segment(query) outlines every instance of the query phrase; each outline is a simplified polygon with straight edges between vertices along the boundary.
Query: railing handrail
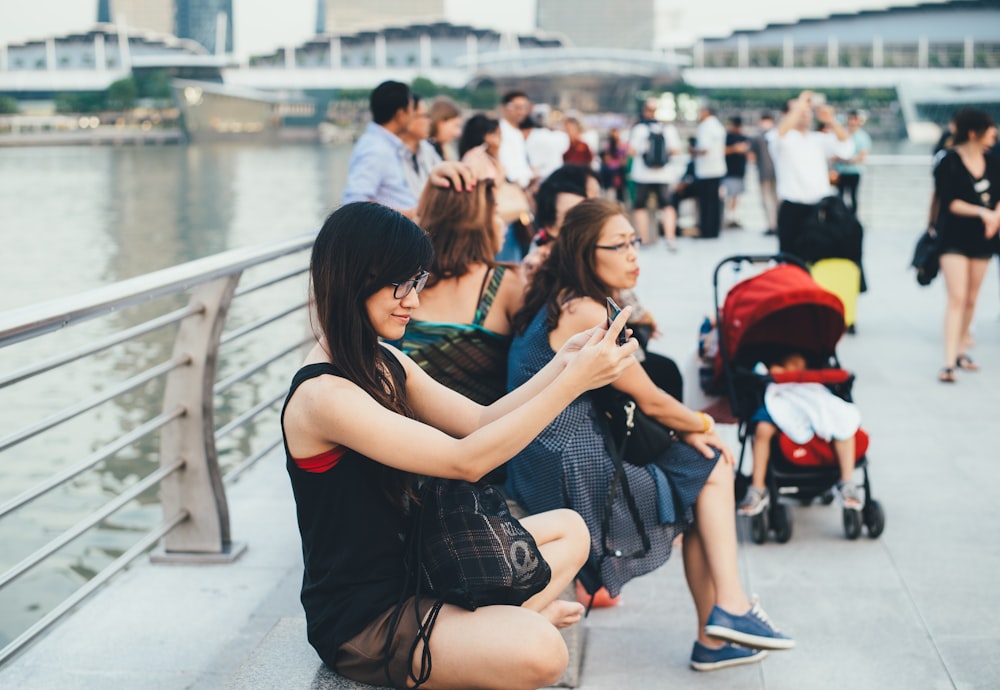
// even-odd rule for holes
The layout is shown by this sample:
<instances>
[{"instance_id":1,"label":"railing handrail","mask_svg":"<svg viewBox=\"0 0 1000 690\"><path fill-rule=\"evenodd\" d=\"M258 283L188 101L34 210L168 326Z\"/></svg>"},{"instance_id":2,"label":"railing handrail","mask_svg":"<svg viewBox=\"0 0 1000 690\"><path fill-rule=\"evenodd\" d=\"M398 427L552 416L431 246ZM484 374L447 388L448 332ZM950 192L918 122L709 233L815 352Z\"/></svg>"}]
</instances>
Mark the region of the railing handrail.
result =
<instances>
[{"instance_id":1,"label":"railing handrail","mask_svg":"<svg viewBox=\"0 0 1000 690\"><path fill-rule=\"evenodd\" d=\"M261 263L308 248L315 238L315 231L262 246L235 249L91 290L82 293L0 313L0 348L59 329L73 323L103 315L116 310L197 286Z\"/></svg>"},{"instance_id":2,"label":"railing handrail","mask_svg":"<svg viewBox=\"0 0 1000 690\"><path fill-rule=\"evenodd\" d=\"M308 254L317 233L311 232L283 240L232 250L70 296L0 313L0 350L94 319L132 310L126 318L109 320L108 330L83 343L74 342L73 332L64 338L67 347L47 357L42 347L36 354L41 359L0 374L0 389L9 394L15 386L125 343L138 343L142 337L157 331L157 342L172 337L172 355L152 365L123 351L124 377L102 377L92 392L71 390L71 396L50 395L54 410L0 438L0 453L8 452L25 441L42 439L56 427L151 385L156 409L146 406L112 440L93 438L100 446L81 459L73 458L51 476L0 503L0 519L158 434L158 470L138 470L139 479L19 560L14 566L0 570L1 590L104 522L157 485L164 522L17 638L0 649L0 665L102 583L162 538L161 560L216 562L234 559L243 549L231 542L225 486L282 443L276 425L269 422L259 436L252 426L263 414L274 415L288 388L283 375L278 382L266 371L314 340L307 327L309 303L300 290L276 303L265 295L263 309L226 328L233 299L300 278L308 272ZM216 441L248 428L247 437L232 441L241 450L233 466L223 473ZM247 337L301 315L303 324L255 341ZM259 268L253 282L238 288L246 271ZM216 413L224 408L230 420L217 428ZM220 347L225 347L225 377L220 379ZM176 308L175 298L187 300L185 306ZM143 322L132 324L133 314ZM176 332L163 330L176 324Z\"/></svg>"}]
</instances>

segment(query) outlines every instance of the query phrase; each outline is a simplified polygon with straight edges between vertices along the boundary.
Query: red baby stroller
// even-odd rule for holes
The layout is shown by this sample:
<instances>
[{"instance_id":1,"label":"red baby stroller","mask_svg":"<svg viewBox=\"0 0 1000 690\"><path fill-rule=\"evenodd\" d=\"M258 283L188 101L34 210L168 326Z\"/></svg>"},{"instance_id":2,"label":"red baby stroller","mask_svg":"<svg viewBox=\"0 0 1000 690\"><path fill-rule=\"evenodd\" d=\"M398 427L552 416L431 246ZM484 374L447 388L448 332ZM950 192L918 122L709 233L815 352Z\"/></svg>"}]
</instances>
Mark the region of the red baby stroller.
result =
<instances>
[{"instance_id":1,"label":"red baby stroller","mask_svg":"<svg viewBox=\"0 0 1000 690\"><path fill-rule=\"evenodd\" d=\"M707 392L726 396L739 425L740 453L736 499L740 501L748 483L742 470L747 444L755 426L751 419L763 403L764 390L771 381L821 382L842 399L850 401L854 375L840 368L835 348L845 330L843 305L837 296L816 284L805 265L796 257L781 254L773 256L734 256L721 260L713 276L718 345L712 364L712 374L703 378ZM772 500L768 509L750 518L752 541L762 544L771 530L780 544L788 541L792 533L792 512L778 497L794 498L806 506L818 498L826 505L833 501L832 490L840 475L830 444L815 437L807 444L797 444L780 432L772 443L766 481ZM883 532L885 520L882 506L872 496L866 453L868 436L860 429L856 438L856 468L863 472L864 509L843 509L843 525L847 539L857 539L864 525L873 539ZM808 362L808 371L776 376L754 370L756 364L770 357L779 348L804 354ZM720 309L719 279L723 266L730 266L734 274L749 266L770 265L766 269L733 285L726 296Z\"/></svg>"}]
</instances>

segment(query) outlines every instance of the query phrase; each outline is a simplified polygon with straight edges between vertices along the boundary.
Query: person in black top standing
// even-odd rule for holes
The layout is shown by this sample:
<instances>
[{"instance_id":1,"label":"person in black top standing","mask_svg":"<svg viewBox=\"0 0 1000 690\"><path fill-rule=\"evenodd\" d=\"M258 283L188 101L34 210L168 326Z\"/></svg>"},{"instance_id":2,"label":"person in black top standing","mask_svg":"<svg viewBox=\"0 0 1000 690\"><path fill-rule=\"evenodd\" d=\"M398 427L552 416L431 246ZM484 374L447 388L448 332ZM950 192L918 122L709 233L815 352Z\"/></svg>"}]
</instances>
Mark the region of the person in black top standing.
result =
<instances>
[{"instance_id":1,"label":"person in black top standing","mask_svg":"<svg viewBox=\"0 0 1000 690\"><path fill-rule=\"evenodd\" d=\"M725 144L725 150L726 174L723 180L723 185L726 197L726 214L728 218L725 224L726 228L738 228L742 227L736 216L736 210L739 198L745 190L744 180L748 158L751 154L751 141L742 131L742 118L737 115L729 118Z\"/></svg>"},{"instance_id":2,"label":"person in black top standing","mask_svg":"<svg viewBox=\"0 0 1000 690\"><path fill-rule=\"evenodd\" d=\"M947 383L955 382L955 369L975 371L979 368L965 351L979 290L988 267L989 260L998 250L997 236L1000 231L1000 211L997 206L1000 195L1000 166L995 156L987 154L997 140L997 128L988 114L975 108L964 108L954 115L955 131L953 145L934 170L938 213L934 226L939 234L942 248L941 268L948 294L944 326L944 366L939 373L939 381Z\"/></svg>"},{"instance_id":3,"label":"person in black top standing","mask_svg":"<svg viewBox=\"0 0 1000 690\"><path fill-rule=\"evenodd\" d=\"M406 600L394 636L387 632L404 584L404 545L419 475L476 481L523 449L562 409L588 390L610 383L635 362L635 339L619 347L614 341L631 313L627 307L606 331L604 322L572 338L539 375L487 407L479 405L436 382L406 355L378 341L400 339L427 279L433 249L422 229L398 212L370 201L342 206L325 221L313 248L310 271L317 341L294 379L281 416L288 470L295 499L305 565L301 598L306 615L309 640L325 663L344 676L370 684L385 685L385 659L395 680L418 674L426 645L417 625L436 602L422 598L415 616L413 596ZM552 572L550 584L520 607L496 605L470 611L446 604L441 608L426 643L432 659L428 684L435 688L539 688L556 682L568 663L568 651L557 629L579 621L583 606L556 598L586 561L590 540L586 526L576 512L559 510L526 517L520 522L534 537Z\"/></svg>"}]
</instances>

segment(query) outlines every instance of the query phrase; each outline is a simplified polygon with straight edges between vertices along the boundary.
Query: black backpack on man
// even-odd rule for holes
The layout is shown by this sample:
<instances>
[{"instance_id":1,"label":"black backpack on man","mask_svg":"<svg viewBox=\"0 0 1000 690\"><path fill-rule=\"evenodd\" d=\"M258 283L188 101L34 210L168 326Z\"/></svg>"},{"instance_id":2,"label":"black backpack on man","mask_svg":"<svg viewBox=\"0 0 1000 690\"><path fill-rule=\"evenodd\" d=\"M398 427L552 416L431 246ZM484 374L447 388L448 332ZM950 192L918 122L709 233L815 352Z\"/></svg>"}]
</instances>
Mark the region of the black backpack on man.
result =
<instances>
[{"instance_id":1,"label":"black backpack on man","mask_svg":"<svg viewBox=\"0 0 1000 690\"><path fill-rule=\"evenodd\" d=\"M642 158L643 162L647 168L655 169L664 167L669 162L670 156L670 152L665 138L662 124L655 122L647 122L646 125L649 131L646 149L643 154Z\"/></svg>"}]
</instances>

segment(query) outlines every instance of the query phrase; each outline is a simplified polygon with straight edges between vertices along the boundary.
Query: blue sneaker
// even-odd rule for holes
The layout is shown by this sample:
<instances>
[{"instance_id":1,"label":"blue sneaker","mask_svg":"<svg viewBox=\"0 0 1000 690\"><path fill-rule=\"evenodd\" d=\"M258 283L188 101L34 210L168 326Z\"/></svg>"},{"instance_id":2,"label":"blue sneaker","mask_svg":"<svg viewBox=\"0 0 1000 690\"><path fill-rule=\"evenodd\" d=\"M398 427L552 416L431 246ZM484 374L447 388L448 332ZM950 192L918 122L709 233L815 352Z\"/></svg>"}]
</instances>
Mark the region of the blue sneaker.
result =
<instances>
[{"instance_id":1,"label":"blue sneaker","mask_svg":"<svg viewBox=\"0 0 1000 690\"><path fill-rule=\"evenodd\" d=\"M710 671L744 664L757 663L767 656L767 651L758 649L751 649L737 646L726 642L719 648L710 648L696 640L693 649L690 662L691 668L698 671Z\"/></svg>"},{"instance_id":2,"label":"blue sneaker","mask_svg":"<svg viewBox=\"0 0 1000 690\"><path fill-rule=\"evenodd\" d=\"M750 610L741 616L734 615L717 606L713 607L704 632L710 636L756 649L784 650L793 648L795 644L794 640L779 632L771 623L760 605L756 596L754 596Z\"/></svg>"}]
</instances>

